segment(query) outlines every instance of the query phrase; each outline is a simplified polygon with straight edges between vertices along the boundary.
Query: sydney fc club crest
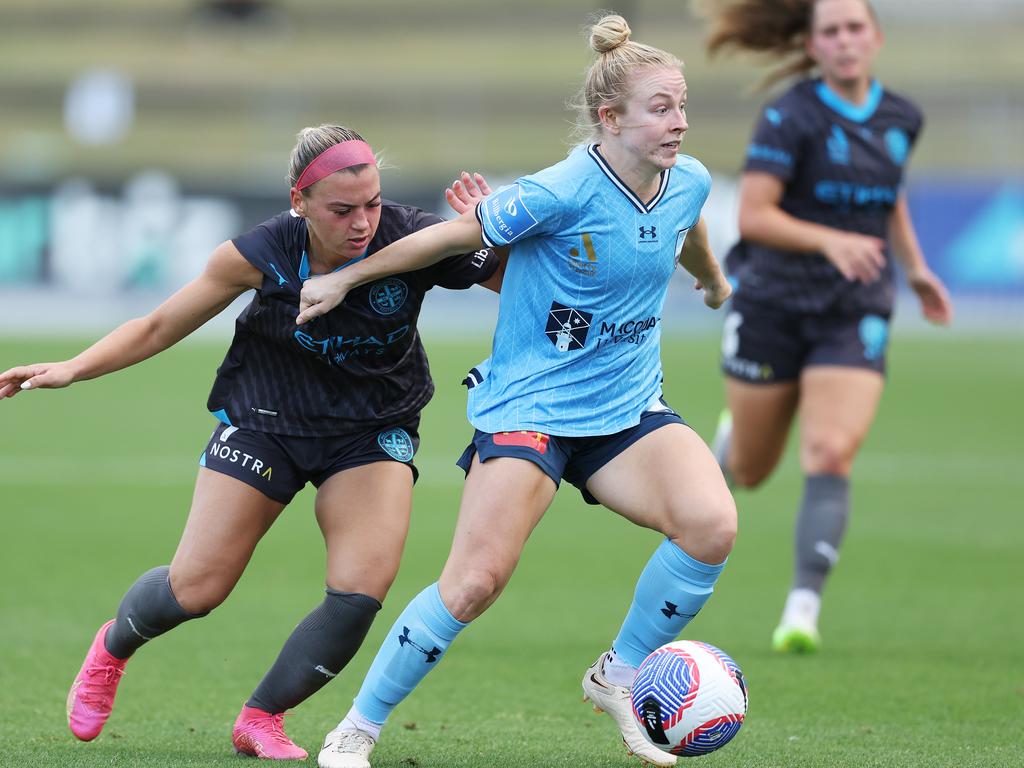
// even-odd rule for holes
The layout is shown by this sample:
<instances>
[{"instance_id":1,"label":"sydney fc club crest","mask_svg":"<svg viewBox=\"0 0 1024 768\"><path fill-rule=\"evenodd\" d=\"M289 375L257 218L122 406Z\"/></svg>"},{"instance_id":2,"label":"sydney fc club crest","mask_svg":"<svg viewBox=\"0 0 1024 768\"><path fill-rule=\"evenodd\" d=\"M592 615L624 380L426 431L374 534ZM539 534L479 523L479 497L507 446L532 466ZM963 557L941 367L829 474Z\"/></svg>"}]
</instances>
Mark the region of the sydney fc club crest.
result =
<instances>
[{"instance_id":1,"label":"sydney fc club crest","mask_svg":"<svg viewBox=\"0 0 1024 768\"><path fill-rule=\"evenodd\" d=\"M585 344L593 317L592 313L582 312L574 308L565 306L557 302L552 302L547 323L546 334L559 352L566 352L582 348Z\"/></svg>"},{"instance_id":2,"label":"sydney fc club crest","mask_svg":"<svg viewBox=\"0 0 1024 768\"><path fill-rule=\"evenodd\" d=\"M413 458L415 448L411 438L404 429L398 428L380 433L377 438L379 446L392 458L403 463L409 463Z\"/></svg>"},{"instance_id":3,"label":"sydney fc club crest","mask_svg":"<svg viewBox=\"0 0 1024 768\"><path fill-rule=\"evenodd\" d=\"M408 296L408 287L402 280L391 278L371 285L369 292L369 301L372 308L381 315L391 315L400 309L404 304Z\"/></svg>"}]
</instances>

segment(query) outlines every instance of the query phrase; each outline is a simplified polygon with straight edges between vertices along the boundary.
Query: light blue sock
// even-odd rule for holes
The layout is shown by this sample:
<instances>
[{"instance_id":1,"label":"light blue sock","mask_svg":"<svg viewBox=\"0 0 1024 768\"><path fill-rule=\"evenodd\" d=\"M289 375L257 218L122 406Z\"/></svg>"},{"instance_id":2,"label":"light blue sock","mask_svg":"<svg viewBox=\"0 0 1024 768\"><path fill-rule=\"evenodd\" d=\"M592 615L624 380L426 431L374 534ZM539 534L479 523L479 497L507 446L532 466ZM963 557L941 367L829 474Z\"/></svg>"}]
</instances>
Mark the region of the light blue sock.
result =
<instances>
[{"instance_id":1,"label":"light blue sock","mask_svg":"<svg viewBox=\"0 0 1024 768\"><path fill-rule=\"evenodd\" d=\"M457 620L445 606L440 596L438 585L434 583L415 597L398 618L378 652L355 699L355 708L371 722L383 724L392 711L436 665L452 641L469 624Z\"/></svg>"},{"instance_id":2,"label":"light blue sock","mask_svg":"<svg viewBox=\"0 0 1024 768\"><path fill-rule=\"evenodd\" d=\"M707 564L690 557L667 538L656 550L639 578L632 603L617 637L612 646L617 656L624 662L635 668L654 650L664 644L673 641L707 601L725 564Z\"/></svg>"}]
</instances>

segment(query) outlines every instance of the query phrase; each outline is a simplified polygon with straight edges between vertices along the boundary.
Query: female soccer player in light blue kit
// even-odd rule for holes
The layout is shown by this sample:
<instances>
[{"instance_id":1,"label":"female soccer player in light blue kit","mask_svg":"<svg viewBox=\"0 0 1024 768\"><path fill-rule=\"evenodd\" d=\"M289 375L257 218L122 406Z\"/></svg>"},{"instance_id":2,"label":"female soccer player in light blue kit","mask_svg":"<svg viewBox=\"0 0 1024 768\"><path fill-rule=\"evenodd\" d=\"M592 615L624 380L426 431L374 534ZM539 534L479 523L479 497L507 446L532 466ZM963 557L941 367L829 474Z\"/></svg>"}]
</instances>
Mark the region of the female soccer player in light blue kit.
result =
<instances>
[{"instance_id":1,"label":"female soccer player in light blue kit","mask_svg":"<svg viewBox=\"0 0 1024 768\"><path fill-rule=\"evenodd\" d=\"M718 308L731 291L709 248L700 212L710 189L709 173L695 159L677 154L686 128L686 85L676 56L629 40L629 28L620 16L606 16L592 28L591 43L597 54L580 98L593 142L576 147L564 161L501 190L458 219L416 233L341 272L307 283L301 298L300 324L333 308L352 287L486 244L511 245L491 358L471 371L468 413L476 435L460 461L467 477L452 549L439 580L412 600L387 636L348 715L327 737L318 762L324 768L363 768L389 714L439 660L458 633L495 601L511 576L527 538L548 507L562 478L579 487L584 497L666 537L643 570L622 628L610 647L585 673L584 695L613 717L630 752L658 766L673 766L676 758L649 745L634 722L628 695L638 666L652 650L674 639L708 599L736 536L736 509L719 467L707 446L661 398L660 320L669 281L679 261L696 279L707 306Z\"/></svg>"}]
</instances>

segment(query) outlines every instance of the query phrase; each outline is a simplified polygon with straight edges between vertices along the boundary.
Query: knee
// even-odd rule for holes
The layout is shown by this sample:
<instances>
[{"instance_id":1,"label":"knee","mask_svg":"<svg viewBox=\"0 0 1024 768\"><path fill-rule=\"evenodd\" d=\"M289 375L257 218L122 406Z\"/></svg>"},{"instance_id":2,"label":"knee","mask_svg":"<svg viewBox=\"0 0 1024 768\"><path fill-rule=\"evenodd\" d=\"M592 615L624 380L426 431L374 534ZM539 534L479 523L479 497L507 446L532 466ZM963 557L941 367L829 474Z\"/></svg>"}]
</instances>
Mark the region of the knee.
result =
<instances>
[{"instance_id":1,"label":"knee","mask_svg":"<svg viewBox=\"0 0 1024 768\"><path fill-rule=\"evenodd\" d=\"M732 550L737 535L738 525L736 506L731 494L726 493L690 506L688 510L680 510L672 531L666 533L674 543L695 558L706 563L719 563L725 560Z\"/></svg>"},{"instance_id":2,"label":"knee","mask_svg":"<svg viewBox=\"0 0 1024 768\"><path fill-rule=\"evenodd\" d=\"M478 617L498 598L508 581L508 576L502 573L498 569L478 566L464 570L453 576L451 588L443 584L443 591L446 605L454 617L461 621L468 622Z\"/></svg>"},{"instance_id":3,"label":"knee","mask_svg":"<svg viewBox=\"0 0 1024 768\"><path fill-rule=\"evenodd\" d=\"M819 474L848 475L858 446L856 442L841 435L823 435L812 437L806 440L801 451L801 462L804 473L814 475Z\"/></svg>"},{"instance_id":4,"label":"knee","mask_svg":"<svg viewBox=\"0 0 1024 768\"><path fill-rule=\"evenodd\" d=\"M183 610L192 615L206 615L223 603L229 594L233 585L224 585L211 578L200 578L192 575L176 573L172 565L169 576L172 595Z\"/></svg>"},{"instance_id":5,"label":"knee","mask_svg":"<svg viewBox=\"0 0 1024 768\"><path fill-rule=\"evenodd\" d=\"M772 466L761 466L750 463L735 462L735 465L730 465L729 470L730 478L733 486L745 489L752 489L756 488L764 482L772 472Z\"/></svg>"}]
</instances>

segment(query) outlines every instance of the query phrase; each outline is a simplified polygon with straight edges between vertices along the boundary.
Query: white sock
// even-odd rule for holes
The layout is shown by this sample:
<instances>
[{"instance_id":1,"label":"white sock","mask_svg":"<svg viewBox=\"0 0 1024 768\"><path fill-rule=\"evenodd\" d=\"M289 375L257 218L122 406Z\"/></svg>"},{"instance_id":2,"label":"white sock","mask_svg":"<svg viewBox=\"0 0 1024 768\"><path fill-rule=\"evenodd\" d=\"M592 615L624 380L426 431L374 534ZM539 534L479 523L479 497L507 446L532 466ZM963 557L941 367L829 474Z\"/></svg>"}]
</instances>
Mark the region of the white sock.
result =
<instances>
[{"instance_id":1,"label":"white sock","mask_svg":"<svg viewBox=\"0 0 1024 768\"><path fill-rule=\"evenodd\" d=\"M353 706L346 715L344 719L339 723L335 730L359 730L369 734L373 737L375 741L379 739L383 725L369 720L364 716Z\"/></svg>"},{"instance_id":2,"label":"white sock","mask_svg":"<svg viewBox=\"0 0 1024 768\"><path fill-rule=\"evenodd\" d=\"M638 670L621 659L613 648L609 652L604 664L603 673L607 680L613 684L627 688L631 688Z\"/></svg>"},{"instance_id":3,"label":"white sock","mask_svg":"<svg viewBox=\"0 0 1024 768\"><path fill-rule=\"evenodd\" d=\"M804 588L790 590L787 598L781 621L782 625L816 629L821 601L820 595L812 590Z\"/></svg>"}]
</instances>

